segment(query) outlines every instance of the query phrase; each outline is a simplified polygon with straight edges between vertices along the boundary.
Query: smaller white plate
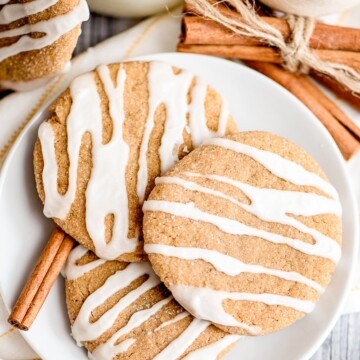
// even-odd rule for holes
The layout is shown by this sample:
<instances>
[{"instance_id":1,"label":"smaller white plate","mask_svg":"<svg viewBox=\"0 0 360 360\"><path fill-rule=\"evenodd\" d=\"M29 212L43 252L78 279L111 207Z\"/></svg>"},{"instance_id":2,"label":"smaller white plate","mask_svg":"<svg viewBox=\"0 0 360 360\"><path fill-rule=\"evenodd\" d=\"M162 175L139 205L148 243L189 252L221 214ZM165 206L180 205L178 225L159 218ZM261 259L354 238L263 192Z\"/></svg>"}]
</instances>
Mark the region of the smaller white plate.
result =
<instances>
[{"instance_id":1,"label":"smaller white plate","mask_svg":"<svg viewBox=\"0 0 360 360\"><path fill-rule=\"evenodd\" d=\"M169 62L179 67L188 69L204 78L224 95L228 99L231 112L234 116L241 130L264 130L273 132L286 137L303 147L318 161L338 191L344 211L343 216L343 255L329 287L312 313L288 328L271 335L260 337L246 338L227 356L227 360L292 360L309 358L320 345L331 330L340 313L350 285L351 275L355 267L357 254L357 231L358 219L353 195L341 155L332 138L310 111L289 93L272 81L247 67L224 60L205 56L173 53L142 57L143 60L160 60ZM37 194L33 175L32 154L38 126L47 117L47 112L44 108L21 135L9 154L0 176L0 289L6 305L11 309L54 225L51 220L47 220L42 213L42 206ZM59 278L31 330L22 334L43 360L86 359L85 351L77 347L70 335L70 327L65 305L63 279Z\"/></svg>"}]
</instances>

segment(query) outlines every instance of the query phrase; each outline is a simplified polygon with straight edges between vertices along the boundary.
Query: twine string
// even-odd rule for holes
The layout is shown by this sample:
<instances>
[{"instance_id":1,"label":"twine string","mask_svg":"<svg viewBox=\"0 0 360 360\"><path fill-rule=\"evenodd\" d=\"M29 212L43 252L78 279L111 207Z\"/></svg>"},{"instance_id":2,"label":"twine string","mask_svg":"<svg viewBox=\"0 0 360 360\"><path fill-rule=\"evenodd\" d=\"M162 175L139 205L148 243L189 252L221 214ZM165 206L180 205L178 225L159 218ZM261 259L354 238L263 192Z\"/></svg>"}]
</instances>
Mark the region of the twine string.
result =
<instances>
[{"instance_id":1,"label":"twine string","mask_svg":"<svg viewBox=\"0 0 360 360\"><path fill-rule=\"evenodd\" d=\"M291 40L287 43L285 47L281 49L281 55L284 62L284 67L291 72L304 74L308 74L310 70L310 66L302 61L303 56L308 49L308 45L312 34L314 29L315 23L314 19L306 17L301 17L293 15L287 15L285 19L289 25L291 32Z\"/></svg>"},{"instance_id":2,"label":"twine string","mask_svg":"<svg viewBox=\"0 0 360 360\"><path fill-rule=\"evenodd\" d=\"M223 13L216 5L225 2L224 0L219 1L215 3L208 0L187 0L190 6L194 8L196 12L203 16L221 24L239 36L251 37L255 37L261 40L264 44L275 47L279 50L285 68L292 72L301 73L308 73L311 68L331 77L346 87L355 92L360 92L360 74L354 69L347 65L322 60L315 55L309 47L309 42L315 26L315 19L313 18L291 15L287 15L284 19L288 22L291 33L290 41L286 42L283 35L280 31L264 21L258 15L255 9L253 0L225 0L243 17L241 22Z\"/></svg>"}]
</instances>

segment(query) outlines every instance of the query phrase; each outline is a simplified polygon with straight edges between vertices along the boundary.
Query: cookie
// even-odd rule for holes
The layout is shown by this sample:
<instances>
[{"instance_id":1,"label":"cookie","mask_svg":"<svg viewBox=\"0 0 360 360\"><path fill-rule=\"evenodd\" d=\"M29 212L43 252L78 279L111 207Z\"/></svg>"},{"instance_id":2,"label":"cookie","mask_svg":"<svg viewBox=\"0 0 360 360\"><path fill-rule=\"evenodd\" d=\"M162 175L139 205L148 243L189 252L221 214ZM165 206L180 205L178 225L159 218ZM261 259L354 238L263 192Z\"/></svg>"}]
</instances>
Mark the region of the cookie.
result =
<instances>
[{"instance_id":1,"label":"cookie","mask_svg":"<svg viewBox=\"0 0 360 360\"><path fill-rule=\"evenodd\" d=\"M63 70L70 59L80 33L80 24L89 18L89 10L86 0L40 0L35 1L21 0L17 1L3 0L0 6L0 88L19 90L28 90L45 82Z\"/></svg>"},{"instance_id":2,"label":"cookie","mask_svg":"<svg viewBox=\"0 0 360 360\"><path fill-rule=\"evenodd\" d=\"M233 347L241 336L235 335L230 335L218 329L206 321L195 319L177 303L153 271L149 263L130 263L101 260L81 246L77 246L71 253L65 268L66 284L66 299L72 330L72 335L77 342L79 346L84 346L89 352L89 357L94 360L129 359L138 360L155 359L192 359L220 359L229 350Z\"/></svg>"},{"instance_id":3,"label":"cookie","mask_svg":"<svg viewBox=\"0 0 360 360\"><path fill-rule=\"evenodd\" d=\"M313 310L316 302L328 284L341 254L341 206L336 191L314 159L298 146L279 136L264 132L247 132L216 139L210 139L186 157L164 176L157 180L157 184L144 204L144 233L145 249L156 272L180 304L196 317L212 322L225 331L238 334L259 335L274 332L291 324Z\"/></svg>"},{"instance_id":4,"label":"cookie","mask_svg":"<svg viewBox=\"0 0 360 360\"><path fill-rule=\"evenodd\" d=\"M182 157L207 138L236 131L236 126L228 112L226 104L218 93L188 71L176 69L169 64L158 62L127 62L127 63L100 66L96 71L81 76L74 80L69 89L64 92L50 109L50 118L39 127L39 139L36 144L34 154L34 165L37 188L44 205L45 215L54 219L57 224L84 246L95 252L98 257L110 260L116 259L130 262L143 260L142 231L142 203L154 185L155 178L169 169Z\"/></svg>"}]
</instances>

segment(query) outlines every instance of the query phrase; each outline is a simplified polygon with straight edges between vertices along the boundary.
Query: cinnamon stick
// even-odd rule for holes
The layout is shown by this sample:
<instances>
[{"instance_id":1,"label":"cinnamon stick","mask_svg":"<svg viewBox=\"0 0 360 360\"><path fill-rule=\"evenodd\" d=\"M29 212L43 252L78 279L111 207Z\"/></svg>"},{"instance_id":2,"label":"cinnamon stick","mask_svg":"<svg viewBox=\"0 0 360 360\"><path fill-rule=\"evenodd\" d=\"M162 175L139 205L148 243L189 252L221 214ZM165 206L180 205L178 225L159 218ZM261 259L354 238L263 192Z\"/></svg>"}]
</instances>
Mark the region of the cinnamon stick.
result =
<instances>
[{"instance_id":1,"label":"cinnamon stick","mask_svg":"<svg viewBox=\"0 0 360 360\"><path fill-rule=\"evenodd\" d=\"M31 326L49 293L65 262L75 242L71 237L67 235L57 226L53 232L40 257L33 271L27 281L8 319L9 323L18 329L27 331Z\"/></svg>"},{"instance_id":2,"label":"cinnamon stick","mask_svg":"<svg viewBox=\"0 0 360 360\"><path fill-rule=\"evenodd\" d=\"M232 45L191 45L179 43L177 47L177 51L182 52L186 52L218 56L243 60L266 62L277 64L282 64L282 59L277 49L266 46L254 46ZM312 50L321 60L335 63L347 65L360 72L360 53L347 51L324 50L320 49L314 49Z\"/></svg>"},{"instance_id":3,"label":"cinnamon stick","mask_svg":"<svg viewBox=\"0 0 360 360\"><path fill-rule=\"evenodd\" d=\"M332 115L335 119L343 125L352 135L356 140L360 142L360 129L341 109L316 86L308 77L302 76L298 78L299 80L312 96L316 98Z\"/></svg>"},{"instance_id":4,"label":"cinnamon stick","mask_svg":"<svg viewBox=\"0 0 360 360\"><path fill-rule=\"evenodd\" d=\"M198 16L191 16L185 14L183 18L183 29L181 41L183 44L200 45L248 45L259 46L264 45L259 39L251 37L240 36L235 34L229 29L217 22ZM329 25L317 22L309 42L309 47L315 49L338 50L349 51L353 52L360 51L360 30L358 29ZM260 18L265 22L280 31L286 41L289 41L291 33L288 23L284 19L273 17L269 17L261 16ZM243 19L240 14L223 6L225 14L242 23Z\"/></svg>"},{"instance_id":5,"label":"cinnamon stick","mask_svg":"<svg viewBox=\"0 0 360 360\"><path fill-rule=\"evenodd\" d=\"M344 86L340 84L335 80L323 74L313 71L310 72L311 76L319 82L328 88L332 91L342 99L346 101L353 106L358 110L360 110L360 94L356 93L353 92Z\"/></svg>"},{"instance_id":6,"label":"cinnamon stick","mask_svg":"<svg viewBox=\"0 0 360 360\"><path fill-rule=\"evenodd\" d=\"M312 111L328 130L337 144L343 156L347 160L360 149L360 143L341 122L346 122L348 127L350 119L344 120L346 116L345 114L340 115L342 120L339 119L339 112L343 112L335 104L322 93L319 99L319 89L314 91L313 85L306 77L291 73L275 65L261 62L246 62L250 67L269 77L287 89L308 107ZM328 100L324 101L324 96ZM353 129L354 124L351 125Z\"/></svg>"}]
</instances>

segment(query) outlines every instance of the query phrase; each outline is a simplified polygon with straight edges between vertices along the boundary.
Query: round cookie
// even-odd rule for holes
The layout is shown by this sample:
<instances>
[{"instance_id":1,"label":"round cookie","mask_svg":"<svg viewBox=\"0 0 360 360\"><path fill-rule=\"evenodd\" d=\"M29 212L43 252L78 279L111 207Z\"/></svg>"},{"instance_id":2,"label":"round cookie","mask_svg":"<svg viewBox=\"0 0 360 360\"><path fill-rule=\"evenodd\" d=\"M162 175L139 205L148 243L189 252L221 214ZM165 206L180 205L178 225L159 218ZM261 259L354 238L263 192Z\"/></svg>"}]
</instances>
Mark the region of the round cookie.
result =
<instances>
[{"instance_id":1,"label":"round cookie","mask_svg":"<svg viewBox=\"0 0 360 360\"><path fill-rule=\"evenodd\" d=\"M80 24L89 18L89 10L86 0L46 0L38 1L21 0L17 1L3 0L0 6L0 88L19 90L28 90L40 85L63 70L70 59L80 33Z\"/></svg>"},{"instance_id":2,"label":"round cookie","mask_svg":"<svg viewBox=\"0 0 360 360\"><path fill-rule=\"evenodd\" d=\"M341 206L336 192L315 160L298 146L279 136L264 132L245 132L223 138L208 140L181 161L163 177L157 179L157 184L144 204L144 233L145 249L156 272L180 304L196 317L213 322L220 328L231 333L254 335L270 333L285 327L312 311L316 302L328 284L341 254Z\"/></svg>"},{"instance_id":3,"label":"round cookie","mask_svg":"<svg viewBox=\"0 0 360 360\"><path fill-rule=\"evenodd\" d=\"M39 127L39 138L34 149L34 165L37 188L44 205L45 216L54 218L55 222L79 242L102 258L110 260L116 259L130 262L142 260L144 256L142 241L142 203L153 187L155 178L169 169L182 157L207 138L236 131L236 126L229 114L226 105L218 93L188 71L176 69L169 64L158 62L127 62L127 63L100 66L96 71L81 76L74 80L69 89L64 92L50 109L50 118Z\"/></svg>"},{"instance_id":4,"label":"round cookie","mask_svg":"<svg viewBox=\"0 0 360 360\"><path fill-rule=\"evenodd\" d=\"M71 253L65 268L66 284L66 299L72 330L72 335L80 346L84 346L89 352L89 357L94 360L129 359L139 360L154 359L163 360L180 359L220 359L233 347L241 336L235 335L230 335L218 329L206 321L195 319L179 305L154 273L149 263L129 263L101 260L81 246L77 246Z\"/></svg>"}]
</instances>

